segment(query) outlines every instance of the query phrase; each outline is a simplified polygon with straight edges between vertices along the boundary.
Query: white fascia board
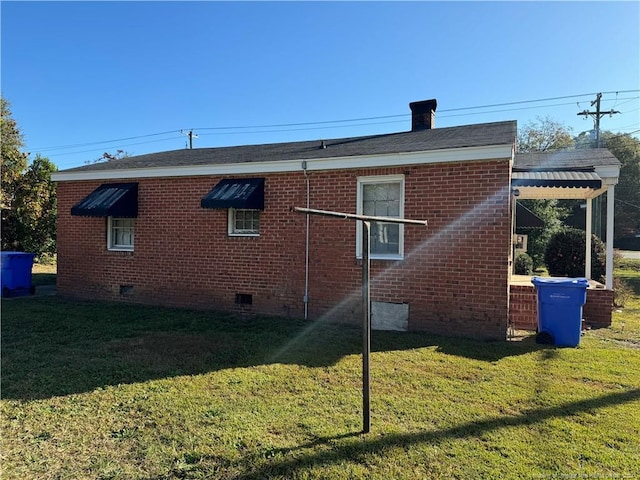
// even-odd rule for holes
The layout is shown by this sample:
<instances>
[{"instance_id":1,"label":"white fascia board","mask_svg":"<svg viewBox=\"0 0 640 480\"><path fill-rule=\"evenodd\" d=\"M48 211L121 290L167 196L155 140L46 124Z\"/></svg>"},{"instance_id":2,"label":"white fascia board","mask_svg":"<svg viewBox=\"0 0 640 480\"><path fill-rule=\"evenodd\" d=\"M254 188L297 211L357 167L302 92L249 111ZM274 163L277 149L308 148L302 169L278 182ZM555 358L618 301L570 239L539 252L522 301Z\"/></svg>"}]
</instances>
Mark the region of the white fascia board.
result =
<instances>
[{"instance_id":1,"label":"white fascia board","mask_svg":"<svg viewBox=\"0 0 640 480\"><path fill-rule=\"evenodd\" d=\"M263 162L248 162L191 166L159 167L82 171L76 172L58 172L52 174L52 180L57 182L68 181L97 180L174 177L201 176L240 175L293 172L302 171L302 161L306 162L307 170L312 171L390 167L408 165L459 162L498 159L512 159L512 144L470 147L390 154L291 160Z\"/></svg>"},{"instance_id":2,"label":"white fascia board","mask_svg":"<svg viewBox=\"0 0 640 480\"><path fill-rule=\"evenodd\" d=\"M616 165L610 165L608 166L599 166L595 167L595 172L603 179L603 184L608 185L614 185L618 183L619 176L620 170L620 166Z\"/></svg>"}]
</instances>

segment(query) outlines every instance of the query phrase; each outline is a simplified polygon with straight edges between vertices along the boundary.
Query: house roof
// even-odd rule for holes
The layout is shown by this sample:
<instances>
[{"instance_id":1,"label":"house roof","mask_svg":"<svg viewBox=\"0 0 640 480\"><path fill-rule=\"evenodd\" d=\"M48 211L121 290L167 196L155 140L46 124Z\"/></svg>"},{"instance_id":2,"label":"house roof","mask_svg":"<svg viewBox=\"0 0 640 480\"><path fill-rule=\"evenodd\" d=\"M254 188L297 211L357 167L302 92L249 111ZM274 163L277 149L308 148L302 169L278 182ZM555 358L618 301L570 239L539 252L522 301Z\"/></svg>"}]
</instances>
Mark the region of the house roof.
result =
<instances>
[{"instance_id":1,"label":"house roof","mask_svg":"<svg viewBox=\"0 0 640 480\"><path fill-rule=\"evenodd\" d=\"M517 132L516 121L498 122L416 131L336 139L210 148L185 149L147 154L62 170L58 173L93 172L138 169L216 165L296 160L327 159L335 157L350 157L404 153L450 149L514 144Z\"/></svg>"},{"instance_id":2,"label":"house roof","mask_svg":"<svg viewBox=\"0 0 640 480\"><path fill-rule=\"evenodd\" d=\"M621 166L619 161L607 148L601 148L597 149L583 149L536 152L516 153L513 167L514 171L543 171L566 170L593 170L594 167L615 166Z\"/></svg>"}]
</instances>

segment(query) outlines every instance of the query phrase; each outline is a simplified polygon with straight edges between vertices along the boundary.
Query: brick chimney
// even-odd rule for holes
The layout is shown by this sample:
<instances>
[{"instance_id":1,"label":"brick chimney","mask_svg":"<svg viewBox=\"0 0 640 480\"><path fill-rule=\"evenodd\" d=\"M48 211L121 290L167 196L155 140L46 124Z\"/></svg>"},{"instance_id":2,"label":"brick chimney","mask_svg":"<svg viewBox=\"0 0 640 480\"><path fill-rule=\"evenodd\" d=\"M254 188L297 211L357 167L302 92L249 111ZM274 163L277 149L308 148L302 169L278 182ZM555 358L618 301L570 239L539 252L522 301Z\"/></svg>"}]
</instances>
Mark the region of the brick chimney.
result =
<instances>
[{"instance_id":1,"label":"brick chimney","mask_svg":"<svg viewBox=\"0 0 640 480\"><path fill-rule=\"evenodd\" d=\"M435 112L437 107L437 103L436 99L414 102L409 104L412 114L412 126L411 131L419 131L434 128L435 120Z\"/></svg>"}]
</instances>

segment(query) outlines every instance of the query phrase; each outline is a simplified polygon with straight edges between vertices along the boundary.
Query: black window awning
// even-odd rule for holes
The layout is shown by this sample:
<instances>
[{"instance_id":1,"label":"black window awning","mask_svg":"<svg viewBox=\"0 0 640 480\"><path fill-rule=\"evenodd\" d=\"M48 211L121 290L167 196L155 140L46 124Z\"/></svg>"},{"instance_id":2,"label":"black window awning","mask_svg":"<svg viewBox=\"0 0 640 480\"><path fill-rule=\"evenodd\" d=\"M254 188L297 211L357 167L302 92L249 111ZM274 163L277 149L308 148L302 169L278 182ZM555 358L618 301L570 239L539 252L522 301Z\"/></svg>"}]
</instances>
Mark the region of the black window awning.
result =
<instances>
[{"instance_id":1,"label":"black window awning","mask_svg":"<svg viewBox=\"0 0 640 480\"><path fill-rule=\"evenodd\" d=\"M137 217L138 203L138 183L116 183L112 184L102 184L86 197L71 209L71 215L79 216L98 217L115 217L132 218Z\"/></svg>"},{"instance_id":2,"label":"black window awning","mask_svg":"<svg viewBox=\"0 0 640 480\"><path fill-rule=\"evenodd\" d=\"M230 208L264 210L264 178L243 178L239 179L222 179L201 201L202 208L223 209Z\"/></svg>"}]
</instances>

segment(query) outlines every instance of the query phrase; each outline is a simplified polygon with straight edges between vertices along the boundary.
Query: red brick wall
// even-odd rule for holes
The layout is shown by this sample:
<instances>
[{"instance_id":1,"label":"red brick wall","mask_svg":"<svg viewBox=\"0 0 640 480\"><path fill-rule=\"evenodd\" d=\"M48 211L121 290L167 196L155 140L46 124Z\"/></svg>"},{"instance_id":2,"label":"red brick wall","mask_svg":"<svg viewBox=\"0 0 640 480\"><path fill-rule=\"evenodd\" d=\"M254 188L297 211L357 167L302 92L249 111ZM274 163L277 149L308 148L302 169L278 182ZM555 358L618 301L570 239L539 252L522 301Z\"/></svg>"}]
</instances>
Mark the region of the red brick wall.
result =
<instances>
[{"instance_id":1,"label":"red brick wall","mask_svg":"<svg viewBox=\"0 0 640 480\"><path fill-rule=\"evenodd\" d=\"M611 326L613 309L614 291L602 289L589 289L587 292L587 300L583 308L583 317L585 326L596 328L608 327Z\"/></svg>"},{"instance_id":2,"label":"red brick wall","mask_svg":"<svg viewBox=\"0 0 640 480\"><path fill-rule=\"evenodd\" d=\"M200 200L222 177L139 179L139 213L135 226L135 252L111 252L106 250L106 219L70 216L70 208L103 182L61 182L58 186L58 288L61 295L201 308L215 308L300 317L304 314L305 215L289 211L292 206L306 206L306 184L303 172L265 175L265 209L261 215L261 235L256 238L227 236L227 210L201 209ZM508 314L508 283L510 246L509 169L507 161L486 161L389 168L310 172L311 208L356 213L357 176L405 174L405 218L429 220L429 227L405 226L405 259L401 261L372 260L372 300L409 304L409 329L451 334L505 339ZM356 229L354 221L314 216L310 217L309 318L316 319L323 317L344 321L359 321L361 264L355 257ZM252 294L254 304L242 307L235 304L235 293ZM121 286L134 287L122 294Z\"/></svg>"},{"instance_id":3,"label":"red brick wall","mask_svg":"<svg viewBox=\"0 0 640 480\"><path fill-rule=\"evenodd\" d=\"M511 285L510 290L510 300L509 321L512 326L517 329L534 331L537 327L537 296L536 291L533 285L529 286L519 285Z\"/></svg>"},{"instance_id":4,"label":"red brick wall","mask_svg":"<svg viewBox=\"0 0 640 480\"><path fill-rule=\"evenodd\" d=\"M512 285L510 289L511 293L511 299L509 315L510 324L516 329L529 330L536 330L537 326L537 294L534 286ZM610 290L588 288L586 302L582 310L582 316L585 326L595 328L607 327L611 325L614 292Z\"/></svg>"}]
</instances>

